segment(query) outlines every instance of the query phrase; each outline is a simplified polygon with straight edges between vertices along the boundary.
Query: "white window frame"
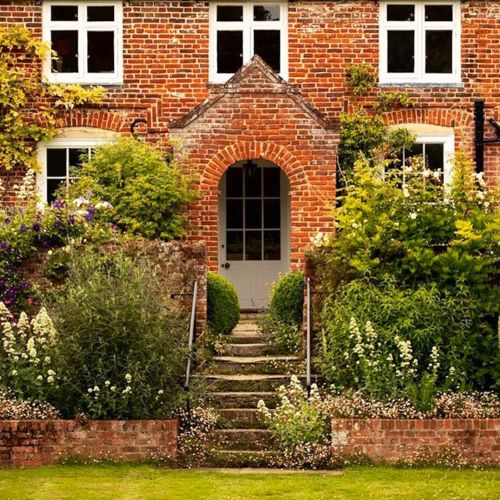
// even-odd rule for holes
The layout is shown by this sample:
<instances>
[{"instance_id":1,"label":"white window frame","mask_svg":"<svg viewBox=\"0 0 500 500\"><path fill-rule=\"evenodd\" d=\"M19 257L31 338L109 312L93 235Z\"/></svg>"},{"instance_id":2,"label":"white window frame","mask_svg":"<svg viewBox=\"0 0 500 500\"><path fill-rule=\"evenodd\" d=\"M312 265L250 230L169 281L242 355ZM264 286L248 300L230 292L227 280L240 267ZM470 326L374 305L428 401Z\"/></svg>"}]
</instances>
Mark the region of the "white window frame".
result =
<instances>
[{"instance_id":1,"label":"white window frame","mask_svg":"<svg viewBox=\"0 0 500 500\"><path fill-rule=\"evenodd\" d=\"M444 135L416 135L415 144L443 144L443 184L445 187L451 184L453 172L452 173L453 166L454 150L455 152L454 144L455 142L454 133Z\"/></svg>"},{"instance_id":2,"label":"white window frame","mask_svg":"<svg viewBox=\"0 0 500 500\"><path fill-rule=\"evenodd\" d=\"M280 30L280 76L285 79L288 79L288 2L282 0L272 1L268 1L241 2L228 1L210 2L209 9L209 21L210 25L209 38L209 78L211 83L224 83L234 75L231 73L217 73L217 31L221 30L226 31L243 31L243 65L248 63L254 55L253 36L253 32L259 29ZM265 5L268 4L280 5L280 21L253 21L253 7L257 5ZM217 21L217 6L243 6L243 21L233 22L221 22Z\"/></svg>"},{"instance_id":3,"label":"white window frame","mask_svg":"<svg viewBox=\"0 0 500 500\"><path fill-rule=\"evenodd\" d=\"M461 3L457 0L428 0L424 1L406 0L385 0L380 3L379 24L379 80L381 84L403 84L407 83L424 84L461 84ZM425 73L425 59L426 55L425 38L425 32L430 29L435 30L452 30L452 69L452 73ZM415 31L415 45L414 49L415 59L415 71L411 73L391 73L387 72L388 62L387 52L388 46L388 34L389 30L406 31ZM453 21L445 22L425 22L425 6L433 4L442 5L449 5L453 7ZM415 5L415 21L387 21L387 6L393 4Z\"/></svg>"},{"instance_id":4,"label":"white window frame","mask_svg":"<svg viewBox=\"0 0 500 500\"><path fill-rule=\"evenodd\" d=\"M57 137L49 141L40 142L37 147L38 162L41 166L41 172L37 176L37 191L42 201L46 204L48 199L47 192L47 149L56 148L66 148L70 149L91 148L104 144L110 141L110 137ZM69 173L67 170L66 180L69 182Z\"/></svg>"},{"instance_id":5,"label":"white window frame","mask_svg":"<svg viewBox=\"0 0 500 500\"><path fill-rule=\"evenodd\" d=\"M123 83L123 11L122 2L114 0L104 1L88 0L84 2L64 0L51 0L43 3L42 20L42 36L44 41L51 45L51 32L69 30L78 31L78 73L60 73L52 72L50 55L44 60L43 69L44 81L51 83L70 84L68 83L111 85ZM90 31L96 32L103 31L114 31L114 55L115 69L113 73L91 73L87 71L88 62L87 39L86 33ZM96 22L87 22L86 10L88 6L114 7L115 11L114 21ZM51 21L51 6L78 6L78 21Z\"/></svg>"}]
</instances>

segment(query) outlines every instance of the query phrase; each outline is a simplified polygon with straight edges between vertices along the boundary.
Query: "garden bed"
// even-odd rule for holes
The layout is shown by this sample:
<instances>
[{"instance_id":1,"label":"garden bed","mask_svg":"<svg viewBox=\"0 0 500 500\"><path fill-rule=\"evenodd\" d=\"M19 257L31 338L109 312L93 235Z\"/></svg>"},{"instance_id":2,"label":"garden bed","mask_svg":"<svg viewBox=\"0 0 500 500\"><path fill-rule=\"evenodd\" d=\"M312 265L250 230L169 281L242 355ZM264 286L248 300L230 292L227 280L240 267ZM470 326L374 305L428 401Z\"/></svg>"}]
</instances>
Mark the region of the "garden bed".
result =
<instances>
[{"instance_id":1,"label":"garden bed","mask_svg":"<svg viewBox=\"0 0 500 500\"><path fill-rule=\"evenodd\" d=\"M71 459L99 461L105 460L120 461L142 461L151 460L160 461L175 458L177 451L178 420L91 420L87 421L67 420L0 420L0 465L4 467L31 467L54 464Z\"/></svg>"},{"instance_id":2,"label":"garden bed","mask_svg":"<svg viewBox=\"0 0 500 500\"><path fill-rule=\"evenodd\" d=\"M459 461L464 465L491 465L500 463L500 419L332 419L332 442L335 452L347 457L364 458L374 463L393 463L402 462L410 464L446 460Z\"/></svg>"}]
</instances>

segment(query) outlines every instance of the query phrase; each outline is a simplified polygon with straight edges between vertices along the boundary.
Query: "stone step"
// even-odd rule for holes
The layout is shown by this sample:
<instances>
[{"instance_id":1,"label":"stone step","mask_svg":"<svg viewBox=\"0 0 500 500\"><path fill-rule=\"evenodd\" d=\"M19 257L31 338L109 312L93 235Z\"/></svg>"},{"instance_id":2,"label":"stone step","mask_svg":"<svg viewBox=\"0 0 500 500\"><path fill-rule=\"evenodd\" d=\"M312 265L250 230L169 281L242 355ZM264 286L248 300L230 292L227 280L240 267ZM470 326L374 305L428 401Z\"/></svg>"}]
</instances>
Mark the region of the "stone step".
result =
<instances>
[{"instance_id":1,"label":"stone step","mask_svg":"<svg viewBox=\"0 0 500 500\"><path fill-rule=\"evenodd\" d=\"M259 450L263 451L272 445L273 433L267 429L247 428L235 428L233 429L217 429L213 431L214 442L217 443L217 447L226 450Z\"/></svg>"},{"instance_id":2,"label":"stone step","mask_svg":"<svg viewBox=\"0 0 500 500\"><path fill-rule=\"evenodd\" d=\"M224 355L235 356L259 356L264 355L270 351L270 347L267 343L261 342L254 343L229 343L224 346L223 351Z\"/></svg>"},{"instance_id":3,"label":"stone step","mask_svg":"<svg viewBox=\"0 0 500 500\"><path fill-rule=\"evenodd\" d=\"M252 408L225 408L218 410L220 415L220 421L218 426L221 428L260 428L258 429L266 428L266 424L261 417L258 409L254 407Z\"/></svg>"},{"instance_id":4,"label":"stone step","mask_svg":"<svg viewBox=\"0 0 500 500\"><path fill-rule=\"evenodd\" d=\"M291 374L305 371L305 365L302 358L295 356L262 356L252 357L230 356L217 356L212 358L212 361L205 371L205 373L222 374Z\"/></svg>"},{"instance_id":5,"label":"stone step","mask_svg":"<svg viewBox=\"0 0 500 500\"><path fill-rule=\"evenodd\" d=\"M261 392L274 391L281 385L288 385L290 381L290 376L279 374L270 374L266 375L254 374L208 374L203 376L207 383L208 387L211 392L224 392L228 391L235 392ZM299 375L298 378L303 384L305 381L305 375Z\"/></svg>"},{"instance_id":6,"label":"stone step","mask_svg":"<svg viewBox=\"0 0 500 500\"><path fill-rule=\"evenodd\" d=\"M259 333L245 332L247 333L231 334L227 339L229 344L241 344L262 343L266 343L266 337Z\"/></svg>"},{"instance_id":7,"label":"stone step","mask_svg":"<svg viewBox=\"0 0 500 500\"><path fill-rule=\"evenodd\" d=\"M215 392L207 393L204 398L208 405L218 408L225 409L252 408L257 408L258 401L262 399L269 408L274 408L278 401L277 395L273 392L264 392Z\"/></svg>"},{"instance_id":8,"label":"stone step","mask_svg":"<svg viewBox=\"0 0 500 500\"><path fill-rule=\"evenodd\" d=\"M242 450L230 450L214 449L212 452L212 465L216 467L239 468L264 468L274 465L278 452L268 451Z\"/></svg>"}]
</instances>

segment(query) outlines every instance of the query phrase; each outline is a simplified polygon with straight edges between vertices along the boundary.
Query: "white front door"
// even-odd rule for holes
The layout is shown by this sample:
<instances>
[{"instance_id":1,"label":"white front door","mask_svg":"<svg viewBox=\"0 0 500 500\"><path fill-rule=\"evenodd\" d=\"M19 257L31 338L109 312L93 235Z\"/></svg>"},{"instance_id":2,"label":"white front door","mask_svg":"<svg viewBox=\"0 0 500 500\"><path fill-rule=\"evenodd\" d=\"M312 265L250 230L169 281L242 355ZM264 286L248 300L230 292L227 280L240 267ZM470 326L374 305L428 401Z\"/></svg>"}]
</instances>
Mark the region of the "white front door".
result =
<instances>
[{"instance_id":1,"label":"white front door","mask_svg":"<svg viewBox=\"0 0 500 500\"><path fill-rule=\"evenodd\" d=\"M233 283L238 293L241 309L246 310L262 309L268 305L270 292L272 283L277 281L280 275L289 271L289 184L286 175L273 163L261 160L255 160L250 162L240 162L229 168L221 182L219 240L220 245L219 260L220 272Z\"/></svg>"}]
</instances>

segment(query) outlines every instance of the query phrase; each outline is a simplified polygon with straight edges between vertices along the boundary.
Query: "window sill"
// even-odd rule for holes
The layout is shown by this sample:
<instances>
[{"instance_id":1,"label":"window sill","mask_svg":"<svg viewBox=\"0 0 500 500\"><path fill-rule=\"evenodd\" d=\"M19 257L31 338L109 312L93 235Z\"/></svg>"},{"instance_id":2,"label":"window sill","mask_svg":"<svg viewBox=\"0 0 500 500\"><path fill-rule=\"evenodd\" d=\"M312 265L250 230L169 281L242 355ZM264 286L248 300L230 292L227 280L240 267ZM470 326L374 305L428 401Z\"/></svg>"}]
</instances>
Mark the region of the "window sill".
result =
<instances>
[{"instance_id":1,"label":"window sill","mask_svg":"<svg viewBox=\"0 0 500 500\"><path fill-rule=\"evenodd\" d=\"M396 87L419 88L464 88L464 83L462 82L406 82L380 82L376 85L380 88L392 88Z\"/></svg>"}]
</instances>

